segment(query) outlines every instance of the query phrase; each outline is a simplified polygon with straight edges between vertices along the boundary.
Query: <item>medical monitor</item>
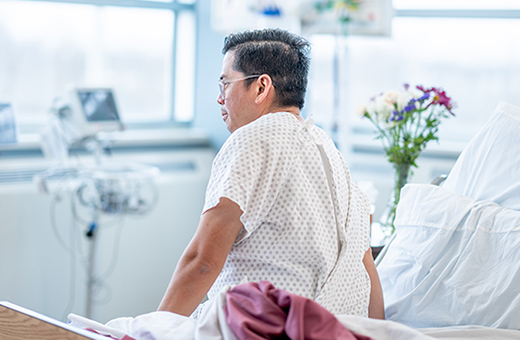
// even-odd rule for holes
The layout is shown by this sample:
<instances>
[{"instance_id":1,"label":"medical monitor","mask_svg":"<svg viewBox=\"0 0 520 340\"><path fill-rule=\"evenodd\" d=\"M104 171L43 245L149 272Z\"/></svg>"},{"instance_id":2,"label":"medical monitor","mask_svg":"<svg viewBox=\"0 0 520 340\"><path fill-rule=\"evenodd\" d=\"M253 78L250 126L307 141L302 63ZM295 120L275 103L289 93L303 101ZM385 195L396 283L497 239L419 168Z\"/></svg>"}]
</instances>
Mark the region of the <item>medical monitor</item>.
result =
<instances>
[{"instance_id":1,"label":"medical monitor","mask_svg":"<svg viewBox=\"0 0 520 340\"><path fill-rule=\"evenodd\" d=\"M71 121L80 138L92 136L100 132L112 132L119 131L123 129L119 114L112 89L106 88L74 88L69 91L70 109Z\"/></svg>"},{"instance_id":2,"label":"medical monitor","mask_svg":"<svg viewBox=\"0 0 520 340\"><path fill-rule=\"evenodd\" d=\"M14 113L12 107L10 103L0 103L0 145L11 144L17 144L17 130L15 118Z\"/></svg>"}]
</instances>

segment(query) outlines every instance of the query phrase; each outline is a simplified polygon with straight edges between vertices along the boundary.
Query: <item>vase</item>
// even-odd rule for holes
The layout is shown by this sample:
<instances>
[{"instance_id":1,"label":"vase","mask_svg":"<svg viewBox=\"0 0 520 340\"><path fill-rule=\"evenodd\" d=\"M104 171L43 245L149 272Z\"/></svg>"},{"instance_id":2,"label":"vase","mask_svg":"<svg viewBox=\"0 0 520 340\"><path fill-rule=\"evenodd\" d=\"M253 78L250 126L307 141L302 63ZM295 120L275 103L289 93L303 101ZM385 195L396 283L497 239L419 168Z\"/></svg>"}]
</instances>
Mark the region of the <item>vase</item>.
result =
<instances>
[{"instance_id":1,"label":"vase","mask_svg":"<svg viewBox=\"0 0 520 340\"><path fill-rule=\"evenodd\" d=\"M401 190L403 186L407 183L412 165L407 163L403 164L397 164L393 163L394 171L394 183L392 192L386 207L380 219L380 224L384 233L386 237L390 237L394 233L395 229L394 223L396 214L396 209L399 202Z\"/></svg>"}]
</instances>

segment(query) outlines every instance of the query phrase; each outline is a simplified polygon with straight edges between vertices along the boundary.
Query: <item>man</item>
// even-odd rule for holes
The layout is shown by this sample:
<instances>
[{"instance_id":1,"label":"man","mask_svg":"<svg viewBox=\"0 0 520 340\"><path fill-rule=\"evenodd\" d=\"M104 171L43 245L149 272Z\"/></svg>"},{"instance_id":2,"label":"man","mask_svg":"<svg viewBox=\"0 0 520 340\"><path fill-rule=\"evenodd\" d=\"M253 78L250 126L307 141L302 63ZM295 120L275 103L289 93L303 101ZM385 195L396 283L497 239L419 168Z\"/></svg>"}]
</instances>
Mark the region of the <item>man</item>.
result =
<instances>
[{"instance_id":1,"label":"man","mask_svg":"<svg viewBox=\"0 0 520 340\"><path fill-rule=\"evenodd\" d=\"M313 299L335 314L344 313L384 318L382 292L369 247L369 205L365 195L350 181L350 175L344 160L329 137L309 120L305 121L300 117L307 84L310 45L302 38L277 28L233 34L225 39L223 65L219 83L220 91L217 101L221 106L222 116L231 135L215 158L206 195L206 202L197 231L180 260L159 309L185 315L191 315L206 295L211 299L224 286L238 284L244 280L254 281L268 280L277 288Z\"/></svg>"}]
</instances>

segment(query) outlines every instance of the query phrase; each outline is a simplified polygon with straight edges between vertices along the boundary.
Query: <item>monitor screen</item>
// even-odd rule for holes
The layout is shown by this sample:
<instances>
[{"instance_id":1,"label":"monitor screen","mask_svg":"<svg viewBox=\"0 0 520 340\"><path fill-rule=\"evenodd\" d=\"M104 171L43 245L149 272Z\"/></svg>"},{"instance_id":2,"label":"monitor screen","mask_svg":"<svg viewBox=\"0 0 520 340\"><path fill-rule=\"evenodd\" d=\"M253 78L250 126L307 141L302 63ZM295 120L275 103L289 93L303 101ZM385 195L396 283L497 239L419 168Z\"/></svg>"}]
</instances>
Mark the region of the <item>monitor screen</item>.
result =
<instances>
[{"instance_id":1,"label":"monitor screen","mask_svg":"<svg viewBox=\"0 0 520 340\"><path fill-rule=\"evenodd\" d=\"M89 90L78 90L78 94L85 117L88 122L117 121L119 121L119 116L112 91L109 89L93 89Z\"/></svg>"},{"instance_id":2,"label":"monitor screen","mask_svg":"<svg viewBox=\"0 0 520 340\"><path fill-rule=\"evenodd\" d=\"M0 103L0 144L15 144L17 141L17 133L15 120L14 113L12 109L11 104L7 103Z\"/></svg>"}]
</instances>

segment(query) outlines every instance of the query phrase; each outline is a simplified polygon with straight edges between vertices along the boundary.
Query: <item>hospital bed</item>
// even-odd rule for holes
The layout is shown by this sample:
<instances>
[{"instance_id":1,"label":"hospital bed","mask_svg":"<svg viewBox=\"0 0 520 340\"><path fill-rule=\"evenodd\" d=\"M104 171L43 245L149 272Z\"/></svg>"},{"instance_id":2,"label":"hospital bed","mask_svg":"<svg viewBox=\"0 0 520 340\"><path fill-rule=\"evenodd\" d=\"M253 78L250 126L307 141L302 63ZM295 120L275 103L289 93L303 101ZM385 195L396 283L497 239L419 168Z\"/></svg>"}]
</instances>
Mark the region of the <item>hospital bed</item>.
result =
<instances>
[{"instance_id":1,"label":"hospital bed","mask_svg":"<svg viewBox=\"0 0 520 340\"><path fill-rule=\"evenodd\" d=\"M345 327L358 335L380 340L393 339L495 339L499 340L520 339L520 192L520 108L501 102L490 120L465 148L445 182L441 186L433 185L410 184L404 187L397 211L395 239L386 247L378 262L378 270L383 288L387 320L376 320L346 315L335 315L336 319ZM171 313L159 312L115 319L104 325L78 316L71 315L72 326L81 329L91 329L120 338L123 334L138 339L238 339L226 320L224 309L230 287L209 302L201 317L195 320ZM5 322L0 312L0 339L10 326L18 330L22 323L11 324ZM311 314L303 319L306 327L317 321Z\"/></svg>"}]
</instances>

